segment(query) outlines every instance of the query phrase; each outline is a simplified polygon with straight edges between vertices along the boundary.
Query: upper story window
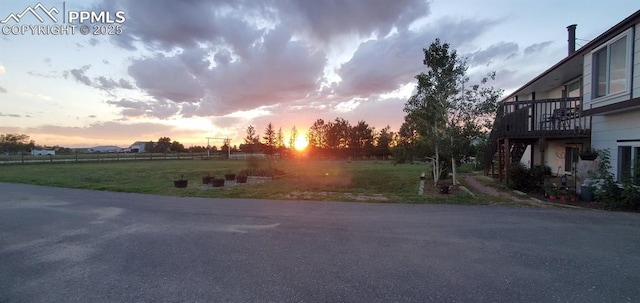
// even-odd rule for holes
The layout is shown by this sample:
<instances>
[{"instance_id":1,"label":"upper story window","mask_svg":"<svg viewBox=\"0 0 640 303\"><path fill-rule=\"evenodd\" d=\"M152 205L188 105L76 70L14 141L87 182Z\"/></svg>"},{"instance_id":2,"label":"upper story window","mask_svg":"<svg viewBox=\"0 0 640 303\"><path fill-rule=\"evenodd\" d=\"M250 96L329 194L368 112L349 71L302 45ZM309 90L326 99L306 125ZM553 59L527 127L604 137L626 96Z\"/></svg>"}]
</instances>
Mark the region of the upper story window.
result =
<instances>
[{"instance_id":1,"label":"upper story window","mask_svg":"<svg viewBox=\"0 0 640 303\"><path fill-rule=\"evenodd\" d=\"M593 63L593 96L596 98L623 92L627 91L630 80L630 57L631 53L630 42L630 31L625 32L599 48L592 53Z\"/></svg>"}]
</instances>

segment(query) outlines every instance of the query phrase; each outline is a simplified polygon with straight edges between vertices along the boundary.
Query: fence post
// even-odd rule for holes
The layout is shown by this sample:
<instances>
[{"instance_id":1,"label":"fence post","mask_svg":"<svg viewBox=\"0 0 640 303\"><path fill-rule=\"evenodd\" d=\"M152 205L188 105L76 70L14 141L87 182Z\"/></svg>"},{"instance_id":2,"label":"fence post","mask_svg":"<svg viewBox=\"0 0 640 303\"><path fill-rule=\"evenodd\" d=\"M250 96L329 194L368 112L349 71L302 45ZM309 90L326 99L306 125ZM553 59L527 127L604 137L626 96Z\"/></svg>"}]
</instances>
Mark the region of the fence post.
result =
<instances>
[{"instance_id":1,"label":"fence post","mask_svg":"<svg viewBox=\"0 0 640 303\"><path fill-rule=\"evenodd\" d=\"M24 164L24 154L21 154L21 163Z\"/></svg>"},{"instance_id":2,"label":"fence post","mask_svg":"<svg viewBox=\"0 0 640 303\"><path fill-rule=\"evenodd\" d=\"M51 154L49 156L51 164L53 162L53 158Z\"/></svg>"},{"instance_id":3,"label":"fence post","mask_svg":"<svg viewBox=\"0 0 640 303\"><path fill-rule=\"evenodd\" d=\"M78 155L76 152L75 157L75 163L78 163Z\"/></svg>"}]
</instances>

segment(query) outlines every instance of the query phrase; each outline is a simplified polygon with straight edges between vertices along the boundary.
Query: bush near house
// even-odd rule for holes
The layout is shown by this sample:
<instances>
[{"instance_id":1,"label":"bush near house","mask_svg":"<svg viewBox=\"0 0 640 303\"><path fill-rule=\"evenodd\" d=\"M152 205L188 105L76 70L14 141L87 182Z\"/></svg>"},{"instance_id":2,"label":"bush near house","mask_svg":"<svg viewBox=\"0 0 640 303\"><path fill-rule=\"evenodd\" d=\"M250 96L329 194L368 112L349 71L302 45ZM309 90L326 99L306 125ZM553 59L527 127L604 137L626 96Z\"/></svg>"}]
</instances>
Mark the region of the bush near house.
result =
<instances>
[{"instance_id":1,"label":"bush near house","mask_svg":"<svg viewBox=\"0 0 640 303\"><path fill-rule=\"evenodd\" d=\"M607 149L599 151L598 171L596 177L591 186L594 190L595 200L603 203L606 208L611 209L619 209L636 211L640 211L640 187L633 184L628 180L624 180L622 183L616 182L615 177L611 172L611 167L610 151Z\"/></svg>"},{"instance_id":2,"label":"bush near house","mask_svg":"<svg viewBox=\"0 0 640 303\"><path fill-rule=\"evenodd\" d=\"M508 187L517 190L527 192L533 191L541 189L544 183L544 179L546 168L543 166L535 166L530 169L524 166L522 163L518 162L511 165L510 172L509 170L510 179L508 182Z\"/></svg>"}]
</instances>

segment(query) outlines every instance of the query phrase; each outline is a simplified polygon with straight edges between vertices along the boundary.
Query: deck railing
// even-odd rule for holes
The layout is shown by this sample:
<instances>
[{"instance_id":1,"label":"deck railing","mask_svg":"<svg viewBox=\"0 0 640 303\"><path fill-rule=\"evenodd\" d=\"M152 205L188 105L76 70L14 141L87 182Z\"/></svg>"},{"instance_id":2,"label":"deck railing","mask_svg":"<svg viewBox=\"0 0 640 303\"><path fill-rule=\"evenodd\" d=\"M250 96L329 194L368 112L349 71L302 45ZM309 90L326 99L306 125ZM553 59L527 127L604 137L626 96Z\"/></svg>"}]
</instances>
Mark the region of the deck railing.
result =
<instances>
[{"instance_id":1,"label":"deck railing","mask_svg":"<svg viewBox=\"0 0 640 303\"><path fill-rule=\"evenodd\" d=\"M561 136L573 134L578 135L588 135L590 131L590 117L582 115L581 97L572 98L534 100L507 102L502 104L502 116L497 118L502 121L493 125L502 129L496 130L504 136L523 136L527 137L548 136Z\"/></svg>"}]
</instances>

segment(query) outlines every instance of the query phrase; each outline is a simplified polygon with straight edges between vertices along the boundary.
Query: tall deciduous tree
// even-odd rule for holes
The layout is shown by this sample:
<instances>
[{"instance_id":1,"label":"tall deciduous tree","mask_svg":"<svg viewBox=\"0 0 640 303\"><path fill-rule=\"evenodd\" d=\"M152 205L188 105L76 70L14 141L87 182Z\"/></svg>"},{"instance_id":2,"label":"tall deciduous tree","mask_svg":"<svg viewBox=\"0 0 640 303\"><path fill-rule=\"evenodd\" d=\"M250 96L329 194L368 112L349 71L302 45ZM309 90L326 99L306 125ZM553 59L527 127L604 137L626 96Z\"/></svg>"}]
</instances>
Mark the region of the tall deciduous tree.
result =
<instances>
[{"instance_id":1,"label":"tall deciduous tree","mask_svg":"<svg viewBox=\"0 0 640 303\"><path fill-rule=\"evenodd\" d=\"M172 142L170 138L168 137L161 137L155 145L155 152L161 153L165 153L170 151L171 143Z\"/></svg>"},{"instance_id":2,"label":"tall deciduous tree","mask_svg":"<svg viewBox=\"0 0 640 303\"><path fill-rule=\"evenodd\" d=\"M29 140L29 136L25 134L11 134L0 134L0 153L8 153L10 154L22 152L28 152L35 147L35 143L33 140Z\"/></svg>"},{"instance_id":3,"label":"tall deciduous tree","mask_svg":"<svg viewBox=\"0 0 640 303\"><path fill-rule=\"evenodd\" d=\"M453 182L457 184L456 175L456 163L460 160L471 141L477 135L480 128L479 117L490 115L502 91L485 86L490 78L495 78L495 73L483 79L480 84L468 86L467 67L465 62L459 59L455 50L451 49L448 43L442 44L438 38L428 48L423 49L424 55L423 64L427 66L427 72L415 76L418 82L416 94L410 97L405 106L404 110L407 114L405 120L414 127L416 131L421 137L426 138L433 144L434 150L431 157L433 178L436 185L439 180L440 176L445 169L446 164L441 162L441 153L445 153L451 160L451 169L454 178Z\"/></svg>"},{"instance_id":4,"label":"tall deciduous tree","mask_svg":"<svg viewBox=\"0 0 640 303\"><path fill-rule=\"evenodd\" d=\"M308 134L309 140L309 146L313 147L322 148L326 147L326 136L327 126L323 119L317 119L313 124L309 130Z\"/></svg>"},{"instance_id":5,"label":"tall deciduous tree","mask_svg":"<svg viewBox=\"0 0 640 303\"><path fill-rule=\"evenodd\" d=\"M352 154L356 157L360 157L371 154L373 150L374 136L374 128L369 126L364 120L360 120L357 124L350 128L349 137L349 147L352 151Z\"/></svg>"}]
</instances>

